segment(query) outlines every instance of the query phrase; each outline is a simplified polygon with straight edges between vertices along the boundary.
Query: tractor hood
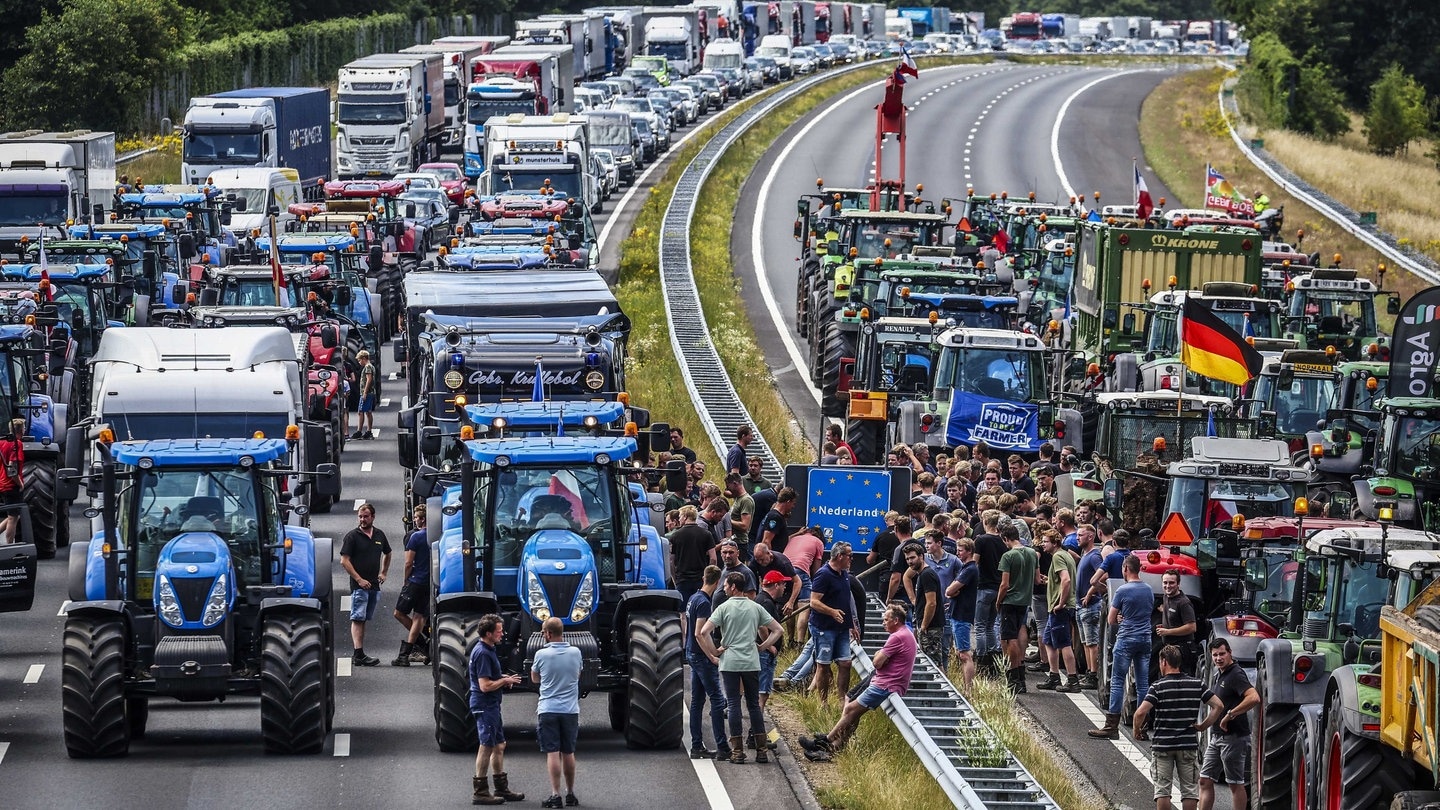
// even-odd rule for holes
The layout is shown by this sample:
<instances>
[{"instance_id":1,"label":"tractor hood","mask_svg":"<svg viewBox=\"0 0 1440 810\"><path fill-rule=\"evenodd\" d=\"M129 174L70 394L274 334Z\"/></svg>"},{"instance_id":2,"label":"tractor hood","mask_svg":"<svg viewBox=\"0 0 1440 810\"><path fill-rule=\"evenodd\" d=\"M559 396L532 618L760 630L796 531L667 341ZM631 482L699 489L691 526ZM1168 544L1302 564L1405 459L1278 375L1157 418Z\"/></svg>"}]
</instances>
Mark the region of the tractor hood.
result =
<instances>
[{"instance_id":1,"label":"tractor hood","mask_svg":"<svg viewBox=\"0 0 1440 810\"><path fill-rule=\"evenodd\" d=\"M206 630L217 627L229 613L234 603L236 591L230 550L225 541L211 531L193 531L180 534L167 543L157 559L153 597L153 602L159 619L171 628L185 630Z\"/></svg>"},{"instance_id":2,"label":"tractor hood","mask_svg":"<svg viewBox=\"0 0 1440 810\"><path fill-rule=\"evenodd\" d=\"M567 529L538 528L523 548L520 566L521 603L538 622L552 615L560 617L567 626L580 625L588 621L595 606L599 583L595 556L589 544L579 535Z\"/></svg>"}]
</instances>

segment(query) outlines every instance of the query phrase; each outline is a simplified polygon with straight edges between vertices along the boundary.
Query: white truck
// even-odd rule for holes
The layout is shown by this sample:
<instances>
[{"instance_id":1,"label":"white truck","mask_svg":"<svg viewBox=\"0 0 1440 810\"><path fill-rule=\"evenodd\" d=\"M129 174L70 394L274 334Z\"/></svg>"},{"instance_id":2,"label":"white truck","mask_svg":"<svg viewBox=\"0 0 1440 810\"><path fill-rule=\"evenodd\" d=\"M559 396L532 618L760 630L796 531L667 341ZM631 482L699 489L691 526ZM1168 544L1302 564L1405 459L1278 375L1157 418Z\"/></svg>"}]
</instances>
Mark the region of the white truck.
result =
<instances>
[{"instance_id":1,"label":"white truck","mask_svg":"<svg viewBox=\"0 0 1440 810\"><path fill-rule=\"evenodd\" d=\"M792 62L792 44L789 34L773 34L762 37L754 52L756 56L775 59L781 79L792 79L795 71Z\"/></svg>"},{"instance_id":2,"label":"white truck","mask_svg":"<svg viewBox=\"0 0 1440 810\"><path fill-rule=\"evenodd\" d=\"M565 110L570 102L571 91L577 82L577 67L572 48L567 45L551 45L521 43L517 42L495 51L480 59L485 60L499 60L534 61L539 63L542 75L542 88L552 110ZM472 79L479 82L482 78L477 75Z\"/></svg>"},{"instance_id":3,"label":"white truck","mask_svg":"<svg viewBox=\"0 0 1440 810\"><path fill-rule=\"evenodd\" d=\"M706 70L711 70L725 68L743 68L745 57L743 46L738 42L729 38L712 41L706 48L702 60L702 67Z\"/></svg>"},{"instance_id":4,"label":"white truck","mask_svg":"<svg viewBox=\"0 0 1440 810\"><path fill-rule=\"evenodd\" d=\"M239 89L191 99L184 118L181 175L184 184L205 185L210 174L217 170L247 167L295 169L308 198L323 199L323 183L332 177L329 91L323 87L259 87Z\"/></svg>"},{"instance_id":5,"label":"white truck","mask_svg":"<svg viewBox=\"0 0 1440 810\"><path fill-rule=\"evenodd\" d=\"M471 39L451 37L428 44L420 44L401 49L401 54L442 54L442 66L444 106L445 146L454 149L460 147L463 140L466 104L466 92L469 82L469 66L472 60L489 52L495 48L489 37L478 37Z\"/></svg>"},{"instance_id":6,"label":"white truck","mask_svg":"<svg viewBox=\"0 0 1440 810\"><path fill-rule=\"evenodd\" d=\"M385 177L412 170L422 163L436 159L445 135L443 55L434 54L377 54L356 60L340 68L338 79L337 173L340 178Z\"/></svg>"},{"instance_id":7,"label":"white truck","mask_svg":"<svg viewBox=\"0 0 1440 810\"><path fill-rule=\"evenodd\" d=\"M43 132L31 130L0 135L0 253L19 256L21 236L33 240L43 231L51 231L53 237L62 235L68 221L90 220L97 208L108 209L116 187L115 133L80 130L65 132Z\"/></svg>"},{"instance_id":8,"label":"white truck","mask_svg":"<svg viewBox=\"0 0 1440 810\"><path fill-rule=\"evenodd\" d=\"M886 9L884 35L887 40L895 40L910 41L913 37L913 22L907 17L900 16L898 9Z\"/></svg>"},{"instance_id":9,"label":"white truck","mask_svg":"<svg viewBox=\"0 0 1440 810\"><path fill-rule=\"evenodd\" d=\"M548 181L556 196L580 200L592 213L598 211L602 202L598 178L592 171L588 123L584 117L559 113L548 116L513 115L503 119L493 118L485 124L487 168L476 183L479 196L538 191Z\"/></svg>"},{"instance_id":10,"label":"white truck","mask_svg":"<svg viewBox=\"0 0 1440 810\"><path fill-rule=\"evenodd\" d=\"M93 379L90 421L111 426L117 440L215 438L249 438L259 432L270 438L295 438L297 469L314 472L320 464L336 462L332 432L341 426L307 420L307 371L302 365L303 350L296 342L306 338L278 327L233 327L193 330L147 327L107 330L90 364ZM299 428L298 438L287 435L290 425ZM310 497L310 508L322 506Z\"/></svg>"},{"instance_id":11,"label":"white truck","mask_svg":"<svg viewBox=\"0 0 1440 810\"><path fill-rule=\"evenodd\" d=\"M230 230L241 236L256 229L268 232L269 224L268 210L274 205L277 230L283 232L289 224L298 218L289 210L290 206L301 202L303 197L298 173L292 169L248 167L215 171L208 176L210 184L224 192L228 200L233 197Z\"/></svg>"},{"instance_id":12,"label":"white truck","mask_svg":"<svg viewBox=\"0 0 1440 810\"><path fill-rule=\"evenodd\" d=\"M577 81L601 78L613 72L613 50L607 47L607 31L609 27L603 14L589 11L579 14L551 14L541 15L531 22L565 26L569 33L568 39L552 39L536 44L571 44L575 51L574 64ZM519 26L528 23L517 23L517 41L519 37ZM535 42L535 36L532 32L530 41Z\"/></svg>"},{"instance_id":13,"label":"white truck","mask_svg":"<svg viewBox=\"0 0 1440 810\"><path fill-rule=\"evenodd\" d=\"M672 70L688 77L699 69L701 43L698 14L695 8L675 7L646 7L649 17L645 24L645 54L665 57Z\"/></svg>"}]
</instances>

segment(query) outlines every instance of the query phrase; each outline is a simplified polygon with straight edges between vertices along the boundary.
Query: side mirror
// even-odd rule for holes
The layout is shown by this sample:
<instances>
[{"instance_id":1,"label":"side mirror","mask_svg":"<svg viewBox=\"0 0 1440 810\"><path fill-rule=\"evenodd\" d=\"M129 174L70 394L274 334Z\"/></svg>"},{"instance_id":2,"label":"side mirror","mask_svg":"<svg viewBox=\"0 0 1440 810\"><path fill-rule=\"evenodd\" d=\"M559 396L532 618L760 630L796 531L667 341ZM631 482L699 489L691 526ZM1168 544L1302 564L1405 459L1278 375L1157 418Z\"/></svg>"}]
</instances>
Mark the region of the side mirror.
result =
<instances>
[{"instance_id":1,"label":"side mirror","mask_svg":"<svg viewBox=\"0 0 1440 810\"><path fill-rule=\"evenodd\" d=\"M380 245L376 245L369 248L368 261L369 273L376 274L380 273L383 268L383 260L384 254L383 249Z\"/></svg>"},{"instance_id":2,"label":"side mirror","mask_svg":"<svg viewBox=\"0 0 1440 810\"><path fill-rule=\"evenodd\" d=\"M241 197L235 196L230 203L230 206L234 212L245 213L247 210L247 204L245 199Z\"/></svg>"},{"instance_id":3,"label":"side mirror","mask_svg":"<svg viewBox=\"0 0 1440 810\"><path fill-rule=\"evenodd\" d=\"M1269 574L1268 565L1265 559L1261 557L1253 557L1246 560L1244 564L1244 582L1247 589L1254 592L1264 591L1269 586Z\"/></svg>"},{"instance_id":4,"label":"side mirror","mask_svg":"<svg viewBox=\"0 0 1440 810\"><path fill-rule=\"evenodd\" d=\"M228 227L232 222L232 207L228 204L221 205L220 220L220 225Z\"/></svg>"},{"instance_id":5,"label":"side mirror","mask_svg":"<svg viewBox=\"0 0 1440 810\"><path fill-rule=\"evenodd\" d=\"M670 492L682 493L686 491L686 465L684 461L673 459L667 463L665 471L665 489Z\"/></svg>"},{"instance_id":6,"label":"side mirror","mask_svg":"<svg viewBox=\"0 0 1440 810\"><path fill-rule=\"evenodd\" d=\"M461 211L458 206L453 206L449 209L448 216L448 220L451 226L457 225L460 219Z\"/></svg>"},{"instance_id":7,"label":"side mirror","mask_svg":"<svg viewBox=\"0 0 1440 810\"><path fill-rule=\"evenodd\" d=\"M1117 327L1119 323L1119 318L1118 311L1114 308L1106 308L1103 313L1102 319L1104 328L1109 329L1113 329Z\"/></svg>"},{"instance_id":8,"label":"side mirror","mask_svg":"<svg viewBox=\"0 0 1440 810\"><path fill-rule=\"evenodd\" d=\"M68 467L57 470L55 485L55 496L57 501L68 502L78 499L81 474L79 468Z\"/></svg>"},{"instance_id":9,"label":"side mirror","mask_svg":"<svg viewBox=\"0 0 1440 810\"><path fill-rule=\"evenodd\" d=\"M201 306L214 306L218 305L219 293L218 289L212 287L208 287L201 290L199 294L199 302Z\"/></svg>"},{"instance_id":10,"label":"side mirror","mask_svg":"<svg viewBox=\"0 0 1440 810\"><path fill-rule=\"evenodd\" d=\"M339 341L338 336L338 331L333 324L325 324L321 326L319 335L321 340L322 347L328 349L332 349L338 346Z\"/></svg>"},{"instance_id":11,"label":"side mirror","mask_svg":"<svg viewBox=\"0 0 1440 810\"><path fill-rule=\"evenodd\" d=\"M794 238L798 241L803 241L804 228L804 224L803 220L797 218L794 223L793 230Z\"/></svg>"},{"instance_id":12,"label":"side mirror","mask_svg":"<svg viewBox=\"0 0 1440 810\"><path fill-rule=\"evenodd\" d=\"M336 288L335 293L335 304L340 307L349 307L353 300L353 291L351 287L347 285L343 285Z\"/></svg>"},{"instance_id":13,"label":"side mirror","mask_svg":"<svg viewBox=\"0 0 1440 810\"><path fill-rule=\"evenodd\" d=\"M172 286L172 296L174 301L178 304L182 304L187 301L190 290L187 282L178 282Z\"/></svg>"},{"instance_id":14,"label":"side mirror","mask_svg":"<svg viewBox=\"0 0 1440 810\"><path fill-rule=\"evenodd\" d=\"M1277 388L1282 389L1289 389L1294 380L1294 369L1288 364L1282 364L1277 377Z\"/></svg>"},{"instance_id":15,"label":"side mirror","mask_svg":"<svg viewBox=\"0 0 1440 810\"><path fill-rule=\"evenodd\" d=\"M393 352L393 360L397 363L406 363L408 360L408 347L404 336L394 338L392 342Z\"/></svg>"},{"instance_id":16,"label":"side mirror","mask_svg":"<svg viewBox=\"0 0 1440 810\"><path fill-rule=\"evenodd\" d=\"M1398 315L1401 311L1401 302L1398 296L1388 296L1386 308L1389 315Z\"/></svg>"},{"instance_id":17,"label":"side mirror","mask_svg":"<svg viewBox=\"0 0 1440 810\"><path fill-rule=\"evenodd\" d=\"M1218 543L1215 537L1208 535L1198 540L1194 548L1198 567L1203 570L1213 570L1217 567Z\"/></svg>"},{"instance_id":18,"label":"side mirror","mask_svg":"<svg viewBox=\"0 0 1440 810\"><path fill-rule=\"evenodd\" d=\"M1122 320L1122 332L1129 334L1133 334L1135 331L1136 320L1135 313L1131 312L1130 313L1126 313Z\"/></svg>"},{"instance_id":19,"label":"side mirror","mask_svg":"<svg viewBox=\"0 0 1440 810\"><path fill-rule=\"evenodd\" d=\"M437 455L441 450L441 429L437 426L426 426L421 428L419 445L421 454L427 456Z\"/></svg>"},{"instance_id":20,"label":"side mirror","mask_svg":"<svg viewBox=\"0 0 1440 810\"><path fill-rule=\"evenodd\" d=\"M404 210L404 217L408 219L412 219L416 218L417 212L417 206L413 203L406 203Z\"/></svg>"},{"instance_id":21,"label":"side mirror","mask_svg":"<svg viewBox=\"0 0 1440 810\"><path fill-rule=\"evenodd\" d=\"M433 496L435 490L436 478L438 471L432 466L421 464L417 469L411 484L412 494L419 499L426 500Z\"/></svg>"},{"instance_id":22,"label":"side mirror","mask_svg":"<svg viewBox=\"0 0 1440 810\"><path fill-rule=\"evenodd\" d=\"M1106 507L1107 511L1117 512L1122 508L1123 500L1123 481L1117 478L1112 478L1105 480L1103 487L1103 501Z\"/></svg>"},{"instance_id":23,"label":"side mirror","mask_svg":"<svg viewBox=\"0 0 1440 810\"><path fill-rule=\"evenodd\" d=\"M341 489L340 468L338 464L330 463L323 463L316 466L316 474L314 482L315 492L323 496L334 498L340 495Z\"/></svg>"},{"instance_id":24,"label":"side mirror","mask_svg":"<svg viewBox=\"0 0 1440 810\"><path fill-rule=\"evenodd\" d=\"M178 242L178 249L180 257L182 261L189 261L197 256L197 252L195 240L193 234L185 233L180 235Z\"/></svg>"}]
</instances>

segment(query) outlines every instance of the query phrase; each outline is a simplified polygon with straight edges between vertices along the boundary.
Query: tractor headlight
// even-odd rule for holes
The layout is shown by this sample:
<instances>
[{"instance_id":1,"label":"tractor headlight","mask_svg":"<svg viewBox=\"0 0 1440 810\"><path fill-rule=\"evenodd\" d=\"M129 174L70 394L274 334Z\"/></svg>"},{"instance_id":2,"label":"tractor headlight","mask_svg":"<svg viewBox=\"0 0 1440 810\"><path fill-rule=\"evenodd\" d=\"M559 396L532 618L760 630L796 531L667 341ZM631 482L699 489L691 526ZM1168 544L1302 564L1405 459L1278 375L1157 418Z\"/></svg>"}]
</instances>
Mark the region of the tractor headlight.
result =
<instances>
[{"instance_id":1,"label":"tractor headlight","mask_svg":"<svg viewBox=\"0 0 1440 810\"><path fill-rule=\"evenodd\" d=\"M585 379L586 386L593 391L598 391L603 387L605 379L604 374L597 370L592 370L586 374Z\"/></svg>"},{"instance_id":2,"label":"tractor headlight","mask_svg":"<svg viewBox=\"0 0 1440 810\"><path fill-rule=\"evenodd\" d=\"M538 620L542 622L552 616L545 592L538 578L533 572L527 571L526 575L528 607L531 614Z\"/></svg>"},{"instance_id":3,"label":"tractor headlight","mask_svg":"<svg viewBox=\"0 0 1440 810\"><path fill-rule=\"evenodd\" d=\"M577 623L585 621L593 609L595 592L593 572L587 572L582 581L575 599L570 617L572 622Z\"/></svg>"},{"instance_id":4,"label":"tractor headlight","mask_svg":"<svg viewBox=\"0 0 1440 810\"><path fill-rule=\"evenodd\" d=\"M444 384L452 390L459 390L464 384L464 376L460 371L451 369L444 376Z\"/></svg>"},{"instance_id":5,"label":"tractor headlight","mask_svg":"<svg viewBox=\"0 0 1440 810\"><path fill-rule=\"evenodd\" d=\"M202 626L211 627L222 621L228 612L227 587L227 574L221 574L215 580L208 598L202 618Z\"/></svg>"},{"instance_id":6,"label":"tractor headlight","mask_svg":"<svg viewBox=\"0 0 1440 810\"><path fill-rule=\"evenodd\" d=\"M156 604L158 613L163 621L170 626L178 628L182 626L184 621L178 601L168 578L162 574L158 578L158 586L156 592Z\"/></svg>"}]
</instances>

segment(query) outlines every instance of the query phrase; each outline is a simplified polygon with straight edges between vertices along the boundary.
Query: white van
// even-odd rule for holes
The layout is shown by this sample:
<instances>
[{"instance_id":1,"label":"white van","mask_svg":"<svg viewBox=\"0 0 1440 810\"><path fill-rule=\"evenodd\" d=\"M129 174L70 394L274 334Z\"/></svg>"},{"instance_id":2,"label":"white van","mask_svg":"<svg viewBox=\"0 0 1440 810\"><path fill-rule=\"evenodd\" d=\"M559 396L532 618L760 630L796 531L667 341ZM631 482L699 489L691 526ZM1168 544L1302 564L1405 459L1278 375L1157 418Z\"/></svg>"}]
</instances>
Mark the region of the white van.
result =
<instances>
[{"instance_id":1,"label":"white van","mask_svg":"<svg viewBox=\"0 0 1440 810\"><path fill-rule=\"evenodd\" d=\"M268 230L267 208L273 203L278 210L276 228L283 230L287 223L297 218L289 210L289 206L303 201L298 173L294 169L286 168L249 167L219 170L211 173L208 178L209 184L228 195L234 195L236 201L232 212L230 229L241 236L248 231L257 228Z\"/></svg>"},{"instance_id":2,"label":"white van","mask_svg":"<svg viewBox=\"0 0 1440 810\"><path fill-rule=\"evenodd\" d=\"M774 58L779 68L780 78L785 79L793 78L793 68L791 60L792 48L790 36L777 34L763 37L754 52L754 56Z\"/></svg>"},{"instance_id":3,"label":"white van","mask_svg":"<svg viewBox=\"0 0 1440 810\"><path fill-rule=\"evenodd\" d=\"M745 56L742 44L728 38L721 38L713 41L705 47L702 63L702 68L706 70L713 70L725 68L732 68L743 69Z\"/></svg>"}]
</instances>

